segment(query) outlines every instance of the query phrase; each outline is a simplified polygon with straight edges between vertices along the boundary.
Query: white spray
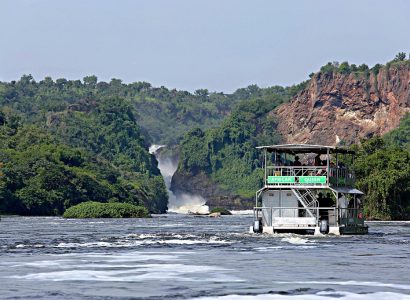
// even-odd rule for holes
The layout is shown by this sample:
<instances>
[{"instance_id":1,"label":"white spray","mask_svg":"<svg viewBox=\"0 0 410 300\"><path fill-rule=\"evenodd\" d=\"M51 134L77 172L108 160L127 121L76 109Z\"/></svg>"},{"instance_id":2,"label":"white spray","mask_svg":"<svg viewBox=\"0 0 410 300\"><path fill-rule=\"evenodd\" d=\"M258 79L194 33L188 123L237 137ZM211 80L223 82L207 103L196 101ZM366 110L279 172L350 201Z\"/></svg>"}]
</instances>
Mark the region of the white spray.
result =
<instances>
[{"instance_id":1,"label":"white spray","mask_svg":"<svg viewBox=\"0 0 410 300\"><path fill-rule=\"evenodd\" d=\"M206 201L204 198L199 195L194 195L186 193L178 194L178 197L170 190L172 177L177 169L177 164L169 157L165 157L158 155L157 151L161 148L167 146L163 145L152 145L149 149L150 153L155 155L158 161L158 167L164 179L167 190L169 195L168 210L170 212L185 214L191 213L198 214L205 214L209 213L209 207L205 205Z\"/></svg>"}]
</instances>

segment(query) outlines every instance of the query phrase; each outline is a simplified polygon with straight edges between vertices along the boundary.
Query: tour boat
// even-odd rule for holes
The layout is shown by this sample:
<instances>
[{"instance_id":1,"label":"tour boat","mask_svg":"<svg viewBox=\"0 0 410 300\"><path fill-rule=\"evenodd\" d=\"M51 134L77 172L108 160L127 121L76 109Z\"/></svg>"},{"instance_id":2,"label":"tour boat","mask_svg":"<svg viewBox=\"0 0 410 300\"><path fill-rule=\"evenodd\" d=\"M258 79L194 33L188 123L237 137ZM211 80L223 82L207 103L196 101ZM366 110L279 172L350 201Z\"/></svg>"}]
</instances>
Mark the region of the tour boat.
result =
<instances>
[{"instance_id":1,"label":"tour boat","mask_svg":"<svg viewBox=\"0 0 410 300\"><path fill-rule=\"evenodd\" d=\"M256 148L263 151L264 186L257 191L254 212L254 222L250 232L261 233L287 232L305 234L331 234L335 235L348 234L368 234L368 228L365 221L361 198L364 193L354 187L355 178L353 170L348 166L353 164L355 152L347 149L330 146L298 144L286 144L282 145L261 146Z\"/></svg>"}]
</instances>

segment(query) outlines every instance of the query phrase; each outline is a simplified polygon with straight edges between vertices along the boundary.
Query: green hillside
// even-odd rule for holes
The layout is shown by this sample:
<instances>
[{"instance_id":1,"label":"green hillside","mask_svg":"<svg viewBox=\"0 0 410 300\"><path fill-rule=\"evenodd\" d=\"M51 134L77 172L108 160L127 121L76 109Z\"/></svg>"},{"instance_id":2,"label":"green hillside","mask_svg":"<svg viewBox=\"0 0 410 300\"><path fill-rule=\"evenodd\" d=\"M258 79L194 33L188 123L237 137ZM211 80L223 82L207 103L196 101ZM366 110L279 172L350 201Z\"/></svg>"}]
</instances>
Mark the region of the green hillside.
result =
<instances>
[{"instance_id":1,"label":"green hillside","mask_svg":"<svg viewBox=\"0 0 410 300\"><path fill-rule=\"evenodd\" d=\"M354 147L358 155L354 166L357 179L357 186L365 192L365 207L367 215L377 219L410 219L410 142L408 133L410 132L410 117L408 114L401 122L400 126L382 138L378 137L365 141L359 146Z\"/></svg>"},{"instance_id":2,"label":"green hillside","mask_svg":"<svg viewBox=\"0 0 410 300\"><path fill-rule=\"evenodd\" d=\"M199 128L191 130L180 143L180 160L177 172L180 174L193 175L203 172L215 183L227 191L243 197L251 197L261 184L260 154L254 147L263 144L273 144L279 142L281 138L275 131L276 125L275 119L269 113L272 109L289 100L294 90L275 87L270 89L261 89L254 92L251 100L239 104L229 117L224 120L220 127L203 131Z\"/></svg>"},{"instance_id":3,"label":"green hillside","mask_svg":"<svg viewBox=\"0 0 410 300\"><path fill-rule=\"evenodd\" d=\"M88 82L57 80L55 83L47 79L37 83L29 76L23 76L19 82L0 83L0 128L2 136L2 143L0 149L0 161L2 165L2 175L0 179L0 210L10 213L33 214L61 214L65 208L83 201L124 202L146 206L152 212L165 212L167 208L167 193L154 156L149 154L147 136L138 125L134 106L126 100L118 97L101 96L97 99L94 97ZM79 161L72 164L69 160L61 158L60 149L65 153L78 153ZM49 177L53 171L55 176Z\"/></svg>"},{"instance_id":4,"label":"green hillside","mask_svg":"<svg viewBox=\"0 0 410 300\"><path fill-rule=\"evenodd\" d=\"M167 205L167 193L154 156L148 153L148 146L152 143L176 144L189 129L196 127L204 129L218 126L238 103L245 102L257 95L292 92L294 88L285 90L279 87L264 89L253 86L241 89L230 95L219 93L210 93L206 90L197 90L194 94L184 91L169 90L163 87L155 88L144 82L124 84L119 79L112 79L109 83L99 82L95 76L88 76L82 80L52 79L48 77L36 82L31 75L23 75L19 81L0 82L0 126L2 137L2 144L0 148L1 175L0 180L0 211L9 213L48 215L61 213L67 208L83 201L124 202L145 206L152 212L165 212ZM63 154L68 152L74 163Z\"/></svg>"}]
</instances>

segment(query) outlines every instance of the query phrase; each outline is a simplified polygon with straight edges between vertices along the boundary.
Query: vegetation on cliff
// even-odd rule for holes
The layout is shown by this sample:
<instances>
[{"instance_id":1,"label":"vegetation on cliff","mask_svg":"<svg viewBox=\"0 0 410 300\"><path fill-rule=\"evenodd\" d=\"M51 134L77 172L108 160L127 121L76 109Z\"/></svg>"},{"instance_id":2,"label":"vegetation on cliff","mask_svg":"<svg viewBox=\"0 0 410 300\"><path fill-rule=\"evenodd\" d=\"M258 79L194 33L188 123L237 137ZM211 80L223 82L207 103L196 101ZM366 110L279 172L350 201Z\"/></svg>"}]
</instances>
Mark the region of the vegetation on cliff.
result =
<instances>
[{"instance_id":1,"label":"vegetation on cliff","mask_svg":"<svg viewBox=\"0 0 410 300\"><path fill-rule=\"evenodd\" d=\"M26 215L60 215L69 207L84 201L115 202L125 202L148 207L153 211L160 211L166 209L166 192L164 187L162 202L156 199L160 192L162 180L161 176L152 176L131 172L123 168L116 166L102 156L96 155L83 149L70 146L62 143L54 136L47 132L32 125L20 126L14 128L4 125L0 125L0 137L2 142L0 146L0 211Z\"/></svg>"},{"instance_id":2,"label":"vegetation on cliff","mask_svg":"<svg viewBox=\"0 0 410 300\"><path fill-rule=\"evenodd\" d=\"M154 142L158 144L176 144L183 134L193 127L197 126L203 129L216 126L229 114L235 104L250 98L251 91L258 87L254 86L244 89L240 89L229 95L221 93L211 92L205 89L200 89L192 93L185 91L170 90L164 87L156 88L145 82L136 82L125 85L120 79L113 79L109 82L98 81L96 76L88 76L81 80L69 80L62 78L55 80L49 77L37 82L31 75L23 75L20 80L8 83L0 81L0 107L24 114L24 122L45 124L53 121L57 112L72 111L89 112L101 99L114 98L124 100L132 107L134 116L139 124L143 129L147 142Z\"/></svg>"},{"instance_id":3,"label":"vegetation on cliff","mask_svg":"<svg viewBox=\"0 0 410 300\"><path fill-rule=\"evenodd\" d=\"M239 104L229 117L224 120L219 128L210 129L205 132L198 128L192 130L186 134L180 144L180 160L177 172L189 176L203 172L216 184L229 193L247 198L251 198L260 185L262 180L260 154L254 147L261 144L270 144L277 143L281 137L275 132L276 124L275 119L269 112L282 103L286 102L290 97L289 90L278 87L267 90L256 90L251 100Z\"/></svg>"},{"instance_id":4,"label":"vegetation on cliff","mask_svg":"<svg viewBox=\"0 0 410 300\"><path fill-rule=\"evenodd\" d=\"M154 156L148 153L148 146L153 140L157 143L176 143L189 128L196 126L207 128L218 125L237 103L246 101L263 92L269 93L270 89L261 89L255 86L239 89L234 94L211 93L206 90L198 90L193 94L183 91L169 90L164 87L156 88L145 82L126 84L117 79L112 79L109 83L99 82L95 76L87 76L82 80L53 79L47 77L37 83L31 75L23 75L19 81L0 82L0 125L3 143L0 148L0 159L3 174L0 180L0 210L9 213L47 215L59 214L72 205L85 201L116 201L143 205L153 212L165 212L167 208L167 193ZM289 88L289 94L300 87Z\"/></svg>"},{"instance_id":5,"label":"vegetation on cliff","mask_svg":"<svg viewBox=\"0 0 410 300\"><path fill-rule=\"evenodd\" d=\"M150 217L148 210L142 206L138 206L127 203L111 203L89 202L84 202L68 208L63 215L64 218L145 218Z\"/></svg>"},{"instance_id":6,"label":"vegetation on cliff","mask_svg":"<svg viewBox=\"0 0 410 300\"><path fill-rule=\"evenodd\" d=\"M395 144L400 147L403 147L410 151L410 114L407 114L401 121L399 127L385 135L384 140L391 144Z\"/></svg>"},{"instance_id":7,"label":"vegetation on cliff","mask_svg":"<svg viewBox=\"0 0 410 300\"><path fill-rule=\"evenodd\" d=\"M379 138L375 138L364 143L360 151L354 167L355 167L357 179L357 187L365 192L364 205L366 211L366 215L372 218L385 220L394 219L406 219L410 218L410 152L394 145L389 145Z\"/></svg>"},{"instance_id":8,"label":"vegetation on cliff","mask_svg":"<svg viewBox=\"0 0 410 300\"><path fill-rule=\"evenodd\" d=\"M407 116L401 123L399 127L387 135L383 138L377 137L371 139L363 142L360 146L355 146L358 156L355 162L354 167L357 180L357 187L365 192L364 203L366 214L371 218L387 220L392 219L410 219L410 146L409 135L404 134L410 132L410 116Z\"/></svg>"},{"instance_id":9,"label":"vegetation on cliff","mask_svg":"<svg viewBox=\"0 0 410 300\"><path fill-rule=\"evenodd\" d=\"M362 64L358 66L355 64L350 64L346 61L341 63L337 62L329 62L325 65L320 68L320 73L332 73L351 74L349 73L363 74L368 77L370 73L377 74L383 67L388 68L396 66L410 65L410 56L407 60L405 52L401 52L396 55L394 59L388 62L384 65L381 64L377 64L371 68L366 64ZM310 77L313 77L314 73L310 73Z\"/></svg>"},{"instance_id":10,"label":"vegetation on cliff","mask_svg":"<svg viewBox=\"0 0 410 300\"><path fill-rule=\"evenodd\" d=\"M165 212L167 208L167 193L164 182L157 167L156 158L148 153L148 146L136 121L133 107L124 100L117 98L103 98L98 101L86 99L70 106L63 101L58 108L58 101L49 96L44 96L29 92L35 83L24 83L9 84L14 86L13 100L9 101L7 97L1 98L2 104L0 112L0 131L2 142L0 146L0 161L2 165L0 184L0 210L9 213L37 215L58 215L72 205L85 201L101 201L126 202L139 205L143 205L153 212Z\"/></svg>"}]
</instances>

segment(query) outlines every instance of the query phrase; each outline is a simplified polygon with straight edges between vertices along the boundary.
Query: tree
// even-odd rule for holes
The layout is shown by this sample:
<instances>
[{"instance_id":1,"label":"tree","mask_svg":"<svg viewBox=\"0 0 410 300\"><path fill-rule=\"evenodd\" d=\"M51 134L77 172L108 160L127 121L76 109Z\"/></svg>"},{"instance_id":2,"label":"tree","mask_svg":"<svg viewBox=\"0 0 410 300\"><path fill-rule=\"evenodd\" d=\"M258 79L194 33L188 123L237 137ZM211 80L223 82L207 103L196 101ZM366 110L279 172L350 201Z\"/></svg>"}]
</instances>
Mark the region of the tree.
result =
<instances>
[{"instance_id":1,"label":"tree","mask_svg":"<svg viewBox=\"0 0 410 300\"><path fill-rule=\"evenodd\" d=\"M341 74L346 74L350 73L350 67L348 62L342 62L339 66L339 72L343 73Z\"/></svg>"},{"instance_id":2,"label":"tree","mask_svg":"<svg viewBox=\"0 0 410 300\"><path fill-rule=\"evenodd\" d=\"M369 69L368 65L364 64L360 64L362 65L359 65L358 70L360 72L364 72L368 70Z\"/></svg>"},{"instance_id":3,"label":"tree","mask_svg":"<svg viewBox=\"0 0 410 300\"><path fill-rule=\"evenodd\" d=\"M92 88L95 88L96 85L98 80L96 76L94 75L90 76L87 76L83 78L84 85Z\"/></svg>"},{"instance_id":4,"label":"tree","mask_svg":"<svg viewBox=\"0 0 410 300\"><path fill-rule=\"evenodd\" d=\"M404 61L406 58L406 53L402 52L400 52L395 56L394 61Z\"/></svg>"},{"instance_id":5,"label":"tree","mask_svg":"<svg viewBox=\"0 0 410 300\"><path fill-rule=\"evenodd\" d=\"M383 139L376 137L364 142L357 153L358 155L354 165L358 188L364 191L366 195L364 204L365 210L367 215L377 219L399 219L408 218L410 213L410 152L405 149L386 143Z\"/></svg>"},{"instance_id":6,"label":"tree","mask_svg":"<svg viewBox=\"0 0 410 300\"><path fill-rule=\"evenodd\" d=\"M6 117L4 113L1 111L0 112L0 126L1 126L5 125L6 121Z\"/></svg>"},{"instance_id":7,"label":"tree","mask_svg":"<svg viewBox=\"0 0 410 300\"><path fill-rule=\"evenodd\" d=\"M206 89L198 89L195 91L195 95L196 95L202 98L205 98L209 96L209 91Z\"/></svg>"}]
</instances>

